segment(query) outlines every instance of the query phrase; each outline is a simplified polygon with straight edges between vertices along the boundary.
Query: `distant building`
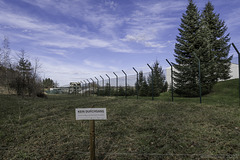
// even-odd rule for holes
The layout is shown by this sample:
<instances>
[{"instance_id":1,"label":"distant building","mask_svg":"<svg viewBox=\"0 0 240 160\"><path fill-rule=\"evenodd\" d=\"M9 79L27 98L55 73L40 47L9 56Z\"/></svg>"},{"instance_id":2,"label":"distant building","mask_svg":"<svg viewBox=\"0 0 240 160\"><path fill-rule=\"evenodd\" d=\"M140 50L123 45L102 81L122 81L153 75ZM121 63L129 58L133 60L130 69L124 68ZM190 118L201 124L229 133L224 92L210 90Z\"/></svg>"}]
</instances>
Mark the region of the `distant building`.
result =
<instances>
[{"instance_id":1,"label":"distant building","mask_svg":"<svg viewBox=\"0 0 240 160\"><path fill-rule=\"evenodd\" d=\"M232 63L231 62L230 70L230 74L231 78L229 79L235 79L239 77L238 74L239 73L238 68L238 64ZM171 67L167 67L169 68L166 68L166 80L169 85L170 88L171 80ZM174 66L173 69L174 71Z\"/></svg>"},{"instance_id":2,"label":"distant building","mask_svg":"<svg viewBox=\"0 0 240 160\"><path fill-rule=\"evenodd\" d=\"M234 79L239 78L238 72L239 74L239 69L238 64L236 64L232 63L231 66L231 74L230 72L231 78L229 79Z\"/></svg>"},{"instance_id":3,"label":"distant building","mask_svg":"<svg viewBox=\"0 0 240 160\"><path fill-rule=\"evenodd\" d=\"M50 88L50 89L49 93L52 94L76 94L81 92L81 90L80 83L75 83L71 82L70 85L66 85L55 88Z\"/></svg>"}]
</instances>

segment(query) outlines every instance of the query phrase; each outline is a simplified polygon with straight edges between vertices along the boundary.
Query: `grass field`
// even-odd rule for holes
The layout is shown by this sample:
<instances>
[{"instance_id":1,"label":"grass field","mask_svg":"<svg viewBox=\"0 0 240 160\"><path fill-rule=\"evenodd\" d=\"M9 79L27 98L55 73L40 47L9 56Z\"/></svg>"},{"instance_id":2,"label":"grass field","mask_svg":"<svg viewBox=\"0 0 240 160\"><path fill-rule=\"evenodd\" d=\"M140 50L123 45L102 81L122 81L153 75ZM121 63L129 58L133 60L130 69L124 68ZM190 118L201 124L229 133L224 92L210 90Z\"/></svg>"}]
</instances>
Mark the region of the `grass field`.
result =
<instances>
[{"instance_id":1,"label":"grass field","mask_svg":"<svg viewBox=\"0 0 240 160\"><path fill-rule=\"evenodd\" d=\"M174 103L171 102L168 94L163 95L153 101L149 98L142 98L138 100L134 98L96 97L86 97L66 95L52 95L45 99L22 99L16 96L0 95L0 159L89 159L89 121L75 121L75 108L103 107L107 109L108 120L100 121L96 121L96 158L99 159L193 159L240 159L240 108L238 104L237 80L222 82L216 85L212 94L203 97L203 104L198 104L198 98L187 99L176 97Z\"/></svg>"}]
</instances>

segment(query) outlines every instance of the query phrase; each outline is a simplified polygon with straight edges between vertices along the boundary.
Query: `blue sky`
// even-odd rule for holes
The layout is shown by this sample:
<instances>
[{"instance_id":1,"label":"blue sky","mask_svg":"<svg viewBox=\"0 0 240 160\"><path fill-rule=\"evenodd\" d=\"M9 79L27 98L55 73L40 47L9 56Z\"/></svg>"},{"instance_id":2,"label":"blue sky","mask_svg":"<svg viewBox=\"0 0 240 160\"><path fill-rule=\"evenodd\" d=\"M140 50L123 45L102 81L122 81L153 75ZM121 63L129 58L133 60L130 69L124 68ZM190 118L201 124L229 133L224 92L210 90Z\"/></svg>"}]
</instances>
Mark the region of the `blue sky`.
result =
<instances>
[{"instance_id":1,"label":"blue sky","mask_svg":"<svg viewBox=\"0 0 240 160\"><path fill-rule=\"evenodd\" d=\"M88 0L0 0L0 35L2 39L5 34L9 39L13 55L23 48L32 59L38 57L41 64L41 76L47 78L51 78L56 81L61 85L96 77L107 74L111 77L115 77L112 72L116 73L120 76L124 76L121 70L125 70L128 74L134 74L132 67L148 72L149 70L146 64L153 64L156 59L164 69L169 66L165 60L174 61L174 48L182 15L186 10L188 4L188 0ZM229 1L223 0L212 0L215 10L226 23L232 41L240 50L240 41L239 37L240 33L240 0L234 0ZM208 0L195 0L195 2L201 12ZM237 57L237 55L232 47L230 53Z\"/></svg>"}]
</instances>

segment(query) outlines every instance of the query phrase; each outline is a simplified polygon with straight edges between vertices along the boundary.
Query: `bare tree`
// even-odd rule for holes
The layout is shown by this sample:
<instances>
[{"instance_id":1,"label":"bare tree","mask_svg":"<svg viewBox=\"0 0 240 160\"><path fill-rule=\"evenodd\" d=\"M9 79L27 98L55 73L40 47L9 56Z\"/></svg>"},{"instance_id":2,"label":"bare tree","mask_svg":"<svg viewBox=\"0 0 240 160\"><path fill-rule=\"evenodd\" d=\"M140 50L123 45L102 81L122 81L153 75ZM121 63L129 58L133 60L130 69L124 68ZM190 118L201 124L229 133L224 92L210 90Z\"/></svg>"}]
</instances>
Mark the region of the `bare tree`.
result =
<instances>
[{"instance_id":1,"label":"bare tree","mask_svg":"<svg viewBox=\"0 0 240 160\"><path fill-rule=\"evenodd\" d=\"M38 74L39 70L41 67L40 60L37 58L35 58L35 62L32 72L33 72L32 75L32 83L31 85L33 86L31 86L33 90L33 94L34 96L40 94L41 91L42 93L42 84L41 79Z\"/></svg>"},{"instance_id":2,"label":"bare tree","mask_svg":"<svg viewBox=\"0 0 240 160\"><path fill-rule=\"evenodd\" d=\"M11 66L10 55L11 51L9 45L9 41L8 37L4 36L4 39L2 44L3 46L1 50L2 58L2 65L6 68L10 68Z\"/></svg>"},{"instance_id":3,"label":"bare tree","mask_svg":"<svg viewBox=\"0 0 240 160\"><path fill-rule=\"evenodd\" d=\"M2 67L1 80L4 85L8 90L8 93L10 93L10 89L9 85L11 80L10 80L11 64L10 56L11 50L10 50L8 37L4 36L4 39L2 45L3 46L1 50L0 51L1 55L0 56L0 66Z\"/></svg>"}]
</instances>

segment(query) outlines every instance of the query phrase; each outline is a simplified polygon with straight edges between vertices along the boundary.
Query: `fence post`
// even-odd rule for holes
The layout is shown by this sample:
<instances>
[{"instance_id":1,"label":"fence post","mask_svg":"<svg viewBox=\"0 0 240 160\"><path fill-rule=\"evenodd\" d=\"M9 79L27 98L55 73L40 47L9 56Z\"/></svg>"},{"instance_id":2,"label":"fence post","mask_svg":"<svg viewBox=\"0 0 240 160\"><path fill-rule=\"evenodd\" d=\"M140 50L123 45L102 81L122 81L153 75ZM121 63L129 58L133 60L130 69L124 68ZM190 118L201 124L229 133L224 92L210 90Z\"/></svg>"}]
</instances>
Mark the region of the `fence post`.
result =
<instances>
[{"instance_id":1,"label":"fence post","mask_svg":"<svg viewBox=\"0 0 240 160\"><path fill-rule=\"evenodd\" d=\"M84 91L83 93L84 89L84 82L82 80L82 96L84 96Z\"/></svg>"},{"instance_id":2,"label":"fence post","mask_svg":"<svg viewBox=\"0 0 240 160\"><path fill-rule=\"evenodd\" d=\"M90 160L95 160L95 120L90 120Z\"/></svg>"},{"instance_id":3,"label":"fence post","mask_svg":"<svg viewBox=\"0 0 240 160\"><path fill-rule=\"evenodd\" d=\"M97 81L97 96L99 96L99 81L95 76L95 78Z\"/></svg>"},{"instance_id":4,"label":"fence post","mask_svg":"<svg viewBox=\"0 0 240 160\"><path fill-rule=\"evenodd\" d=\"M114 71L113 73L116 77L116 82L117 94L117 98L118 96L118 77Z\"/></svg>"},{"instance_id":5,"label":"fence post","mask_svg":"<svg viewBox=\"0 0 240 160\"><path fill-rule=\"evenodd\" d=\"M171 85L172 99L172 103L174 101L173 96L173 70L172 65L166 58L166 60L169 64L171 67Z\"/></svg>"},{"instance_id":6,"label":"fence post","mask_svg":"<svg viewBox=\"0 0 240 160\"><path fill-rule=\"evenodd\" d=\"M201 67L200 59L196 56L195 52L194 54L195 57L198 61L198 65L199 75L199 79L198 77L199 81L199 91L200 103L202 103L201 92L201 72L200 65Z\"/></svg>"},{"instance_id":7,"label":"fence post","mask_svg":"<svg viewBox=\"0 0 240 160\"><path fill-rule=\"evenodd\" d=\"M83 91L83 88L82 81L80 81L81 89L81 96L83 96L83 93L82 95Z\"/></svg>"},{"instance_id":8,"label":"fence post","mask_svg":"<svg viewBox=\"0 0 240 160\"><path fill-rule=\"evenodd\" d=\"M77 82L74 82L73 85L73 87L72 87L74 91L74 95L76 95L76 84L75 83Z\"/></svg>"},{"instance_id":9,"label":"fence post","mask_svg":"<svg viewBox=\"0 0 240 160\"><path fill-rule=\"evenodd\" d=\"M152 100L154 100L154 95L153 94L154 90L153 81L154 83L153 78L154 80L153 73L153 68L148 64L147 64L150 69L151 69L152 73Z\"/></svg>"},{"instance_id":10,"label":"fence post","mask_svg":"<svg viewBox=\"0 0 240 160\"><path fill-rule=\"evenodd\" d=\"M108 76L109 82L109 96L111 96L111 87L110 82L110 78L106 73L107 78Z\"/></svg>"},{"instance_id":11,"label":"fence post","mask_svg":"<svg viewBox=\"0 0 240 160\"><path fill-rule=\"evenodd\" d=\"M104 79L100 74L100 76L102 80L103 93L103 97L105 93L104 86Z\"/></svg>"},{"instance_id":12,"label":"fence post","mask_svg":"<svg viewBox=\"0 0 240 160\"><path fill-rule=\"evenodd\" d=\"M84 79L85 84L84 88L85 92L86 97L87 95L86 90L87 84L85 80Z\"/></svg>"},{"instance_id":13,"label":"fence post","mask_svg":"<svg viewBox=\"0 0 240 160\"><path fill-rule=\"evenodd\" d=\"M95 83L93 79L91 77L90 79L92 80L93 84L93 96L95 94L94 91L94 83Z\"/></svg>"},{"instance_id":14,"label":"fence post","mask_svg":"<svg viewBox=\"0 0 240 160\"><path fill-rule=\"evenodd\" d=\"M233 42L232 45L237 53L238 53L238 62L239 76L239 107L240 105L240 54L238 50L234 44Z\"/></svg>"},{"instance_id":15,"label":"fence post","mask_svg":"<svg viewBox=\"0 0 240 160\"><path fill-rule=\"evenodd\" d=\"M137 79L136 77L137 81L137 87L136 85L137 93L137 98L138 100L139 92L139 84L138 79L139 75L138 74L139 74L137 70L133 67L133 70L137 73Z\"/></svg>"},{"instance_id":16,"label":"fence post","mask_svg":"<svg viewBox=\"0 0 240 160\"><path fill-rule=\"evenodd\" d=\"M89 86L89 96L91 96L91 90L90 81L87 79Z\"/></svg>"},{"instance_id":17,"label":"fence post","mask_svg":"<svg viewBox=\"0 0 240 160\"><path fill-rule=\"evenodd\" d=\"M127 98L127 75L122 69L122 71L125 75L125 98Z\"/></svg>"}]
</instances>

